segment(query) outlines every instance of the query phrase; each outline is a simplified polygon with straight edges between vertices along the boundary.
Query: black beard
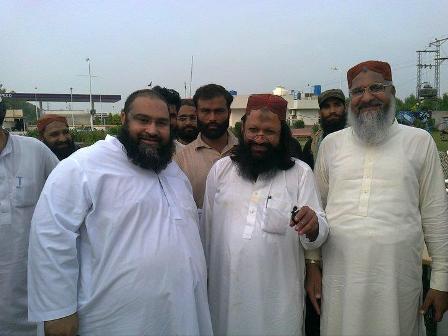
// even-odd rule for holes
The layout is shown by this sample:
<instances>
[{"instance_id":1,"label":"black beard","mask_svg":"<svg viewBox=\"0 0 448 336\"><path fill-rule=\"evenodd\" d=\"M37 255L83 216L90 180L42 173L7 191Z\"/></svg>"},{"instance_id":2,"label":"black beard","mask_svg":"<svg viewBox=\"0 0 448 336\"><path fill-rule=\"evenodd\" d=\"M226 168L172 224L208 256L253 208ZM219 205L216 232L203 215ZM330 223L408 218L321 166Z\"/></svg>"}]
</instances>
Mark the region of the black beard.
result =
<instances>
[{"instance_id":1,"label":"black beard","mask_svg":"<svg viewBox=\"0 0 448 336\"><path fill-rule=\"evenodd\" d=\"M68 157L78 149L75 144L73 140L71 140L64 142L68 146L62 147L57 146L61 144L62 143L57 143L53 145L48 144L45 140L43 140L44 144L55 154L60 161Z\"/></svg>"},{"instance_id":2,"label":"black beard","mask_svg":"<svg viewBox=\"0 0 448 336\"><path fill-rule=\"evenodd\" d=\"M226 133L229 126L229 123L230 117L223 122L221 123L214 122L216 123L210 123L206 124L200 121L199 119L197 120L198 128L202 135L209 139L218 139ZM218 127L216 129L212 129L212 130L208 128L211 124Z\"/></svg>"},{"instance_id":3,"label":"black beard","mask_svg":"<svg viewBox=\"0 0 448 336\"><path fill-rule=\"evenodd\" d=\"M347 115L345 112L341 117L336 119L320 118L320 124L322 128L323 132L323 138L329 134L344 129L346 125L347 119Z\"/></svg>"},{"instance_id":4,"label":"black beard","mask_svg":"<svg viewBox=\"0 0 448 336\"><path fill-rule=\"evenodd\" d=\"M177 131L177 138L184 142L188 144L197 138L199 131L197 127L196 128L185 131L185 128L178 128Z\"/></svg>"},{"instance_id":5,"label":"black beard","mask_svg":"<svg viewBox=\"0 0 448 336\"><path fill-rule=\"evenodd\" d=\"M128 158L136 165L144 169L152 170L157 174L167 167L167 165L171 162L173 154L175 150L175 146L172 138L170 138L169 142L164 144L159 140L159 145L156 150L152 147L138 140L133 139L130 135L127 123L125 123L121 128L117 138L123 145L126 151Z\"/></svg>"},{"instance_id":6,"label":"black beard","mask_svg":"<svg viewBox=\"0 0 448 336\"><path fill-rule=\"evenodd\" d=\"M232 161L236 164L238 170L238 174L245 179L255 182L260 174L267 178L273 177L278 170L284 170L281 166L281 162L284 155L279 149L278 147L274 147L270 144L262 144L267 150L263 157L254 157L251 150L252 144L241 141L235 148L231 157Z\"/></svg>"}]
</instances>

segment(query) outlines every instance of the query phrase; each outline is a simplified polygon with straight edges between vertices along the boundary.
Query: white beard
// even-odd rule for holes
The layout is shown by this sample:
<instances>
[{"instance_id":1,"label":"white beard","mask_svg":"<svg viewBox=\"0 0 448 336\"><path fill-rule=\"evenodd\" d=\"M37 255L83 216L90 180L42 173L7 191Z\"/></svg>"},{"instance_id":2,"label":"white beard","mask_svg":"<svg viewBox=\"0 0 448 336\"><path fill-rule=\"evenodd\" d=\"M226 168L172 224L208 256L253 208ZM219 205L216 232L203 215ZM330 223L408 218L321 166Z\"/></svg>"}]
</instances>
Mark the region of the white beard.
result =
<instances>
[{"instance_id":1,"label":"white beard","mask_svg":"<svg viewBox=\"0 0 448 336\"><path fill-rule=\"evenodd\" d=\"M395 118L395 110L396 104L395 97L391 97L389 106L386 110L382 109L377 111L354 114L349 103L348 110L348 122L359 139L367 144L372 145L378 144L384 140L388 135L393 122Z\"/></svg>"}]
</instances>

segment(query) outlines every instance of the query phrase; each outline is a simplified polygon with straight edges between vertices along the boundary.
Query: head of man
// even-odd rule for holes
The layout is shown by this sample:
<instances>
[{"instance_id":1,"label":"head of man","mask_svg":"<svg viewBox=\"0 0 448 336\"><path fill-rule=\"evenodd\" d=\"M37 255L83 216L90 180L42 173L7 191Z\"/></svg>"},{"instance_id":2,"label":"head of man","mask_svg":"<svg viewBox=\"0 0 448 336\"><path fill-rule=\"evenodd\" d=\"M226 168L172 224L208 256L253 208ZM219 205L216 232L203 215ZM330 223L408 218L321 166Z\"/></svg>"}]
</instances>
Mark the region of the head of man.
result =
<instances>
[{"instance_id":1,"label":"head of man","mask_svg":"<svg viewBox=\"0 0 448 336\"><path fill-rule=\"evenodd\" d=\"M202 136L208 139L215 140L220 138L226 134L229 124L231 110L230 107L234 97L222 86L215 84L209 84L199 88L195 93L193 97L194 105L195 103L198 118L197 122L199 130Z\"/></svg>"},{"instance_id":2,"label":"head of man","mask_svg":"<svg viewBox=\"0 0 448 336\"><path fill-rule=\"evenodd\" d=\"M197 119L196 108L192 99L182 99L180 108L177 115L177 132L176 134L179 141L184 144L187 144L195 140L197 136L199 131L197 125Z\"/></svg>"},{"instance_id":3,"label":"head of man","mask_svg":"<svg viewBox=\"0 0 448 336\"><path fill-rule=\"evenodd\" d=\"M176 132L177 128L177 114L181 105L181 99L179 93L173 89L169 89L164 87L156 86L152 89L155 91L159 94L164 97L168 105L168 107L170 115L170 123L173 134Z\"/></svg>"},{"instance_id":4,"label":"head of man","mask_svg":"<svg viewBox=\"0 0 448 336\"><path fill-rule=\"evenodd\" d=\"M269 94L258 94L249 96L246 112L242 119L241 133L239 136L239 143L230 158L237 164L239 174L244 178L255 182L259 175L263 175L269 178L279 170L286 170L290 168L294 165L294 161L291 159L289 145L292 137L290 129L286 122L287 101L281 97Z\"/></svg>"},{"instance_id":5,"label":"head of man","mask_svg":"<svg viewBox=\"0 0 448 336\"><path fill-rule=\"evenodd\" d=\"M391 66L387 63L378 61L367 61L359 64L349 70L347 74L348 84L350 92L350 102L348 112L348 120L359 139L367 144L375 145L383 141L388 135L395 117L395 89L392 82Z\"/></svg>"},{"instance_id":6,"label":"head of man","mask_svg":"<svg viewBox=\"0 0 448 336\"><path fill-rule=\"evenodd\" d=\"M153 90L145 89L133 92L126 100L124 108L121 114L122 127L117 137L123 145L126 151L128 157L133 163L142 168L152 170L157 174L167 167L168 163L171 161L174 150L174 143L170 131L170 117L167 102L163 97Z\"/></svg>"},{"instance_id":7,"label":"head of man","mask_svg":"<svg viewBox=\"0 0 448 336\"><path fill-rule=\"evenodd\" d=\"M66 118L63 116L52 114L45 114L37 121L37 129L39 133L40 140L47 145L60 161L66 158L76 151L76 146L71 136Z\"/></svg>"},{"instance_id":8,"label":"head of man","mask_svg":"<svg viewBox=\"0 0 448 336\"><path fill-rule=\"evenodd\" d=\"M320 95L318 99L319 107L319 116L320 124L322 128L323 132L323 137L329 134L342 129L345 127L347 117L345 105L345 97L341 89L331 89L326 91L325 91Z\"/></svg>"}]
</instances>

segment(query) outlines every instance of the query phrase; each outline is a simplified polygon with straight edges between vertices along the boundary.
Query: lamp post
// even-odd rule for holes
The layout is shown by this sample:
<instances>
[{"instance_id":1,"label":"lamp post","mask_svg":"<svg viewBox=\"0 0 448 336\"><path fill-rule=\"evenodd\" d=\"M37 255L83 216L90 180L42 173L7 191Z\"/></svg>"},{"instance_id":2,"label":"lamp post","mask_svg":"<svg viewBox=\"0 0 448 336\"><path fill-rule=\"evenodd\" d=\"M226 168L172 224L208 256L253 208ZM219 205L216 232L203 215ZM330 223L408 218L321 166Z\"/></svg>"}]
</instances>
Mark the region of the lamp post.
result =
<instances>
[{"instance_id":1,"label":"lamp post","mask_svg":"<svg viewBox=\"0 0 448 336\"><path fill-rule=\"evenodd\" d=\"M92 82L90 58L86 58L86 62L88 63L89 77L89 87L90 105L90 123L91 129L93 132L93 115L94 111L92 97Z\"/></svg>"},{"instance_id":2,"label":"lamp post","mask_svg":"<svg viewBox=\"0 0 448 336\"><path fill-rule=\"evenodd\" d=\"M70 108L72 119L72 125L73 129L75 127L74 120L74 116L72 107L73 99L73 89L74 88L70 87Z\"/></svg>"},{"instance_id":3,"label":"lamp post","mask_svg":"<svg viewBox=\"0 0 448 336\"><path fill-rule=\"evenodd\" d=\"M35 91L35 101L36 103L35 108L36 120L36 124L38 120L39 119L37 105L38 104L37 97L37 87L34 87Z\"/></svg>"},{"instance_id":4,"label":"lamp post","mask_svg":"<svg viewBox=\"0 0 448 336\"><path fill-rule=\"evenodd\" d=\"M341 70L338 67L334 66L336 67L332 67L331 70L338 71L339 73L339 89L342 90L342 74Z\"/></svg>"}]
</instances>

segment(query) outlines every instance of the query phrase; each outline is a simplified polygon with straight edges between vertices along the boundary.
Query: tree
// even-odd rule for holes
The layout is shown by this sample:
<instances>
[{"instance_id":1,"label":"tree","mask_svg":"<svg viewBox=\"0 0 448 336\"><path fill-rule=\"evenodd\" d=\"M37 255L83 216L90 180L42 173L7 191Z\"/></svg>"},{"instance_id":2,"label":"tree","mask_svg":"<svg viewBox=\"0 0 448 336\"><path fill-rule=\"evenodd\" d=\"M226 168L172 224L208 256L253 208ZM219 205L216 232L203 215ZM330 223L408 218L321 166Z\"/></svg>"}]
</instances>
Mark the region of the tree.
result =
<instances>
[{"instance_id":1,"label":"tree","mask_svg":"<svg viewBox=\"0 0 448 336\"><path fill-rule=\"evenodd\" d=\"M19 100L8 98L2 98L3 103L4 102L6 109L21 109L23 112L24 116L24 120L28 123L35 123L36 121L36 107L32 104L31 104L24 100ZM0 93L12 93L15 91L9 91L0 84Z\"/></svg>"}]
</instances>

